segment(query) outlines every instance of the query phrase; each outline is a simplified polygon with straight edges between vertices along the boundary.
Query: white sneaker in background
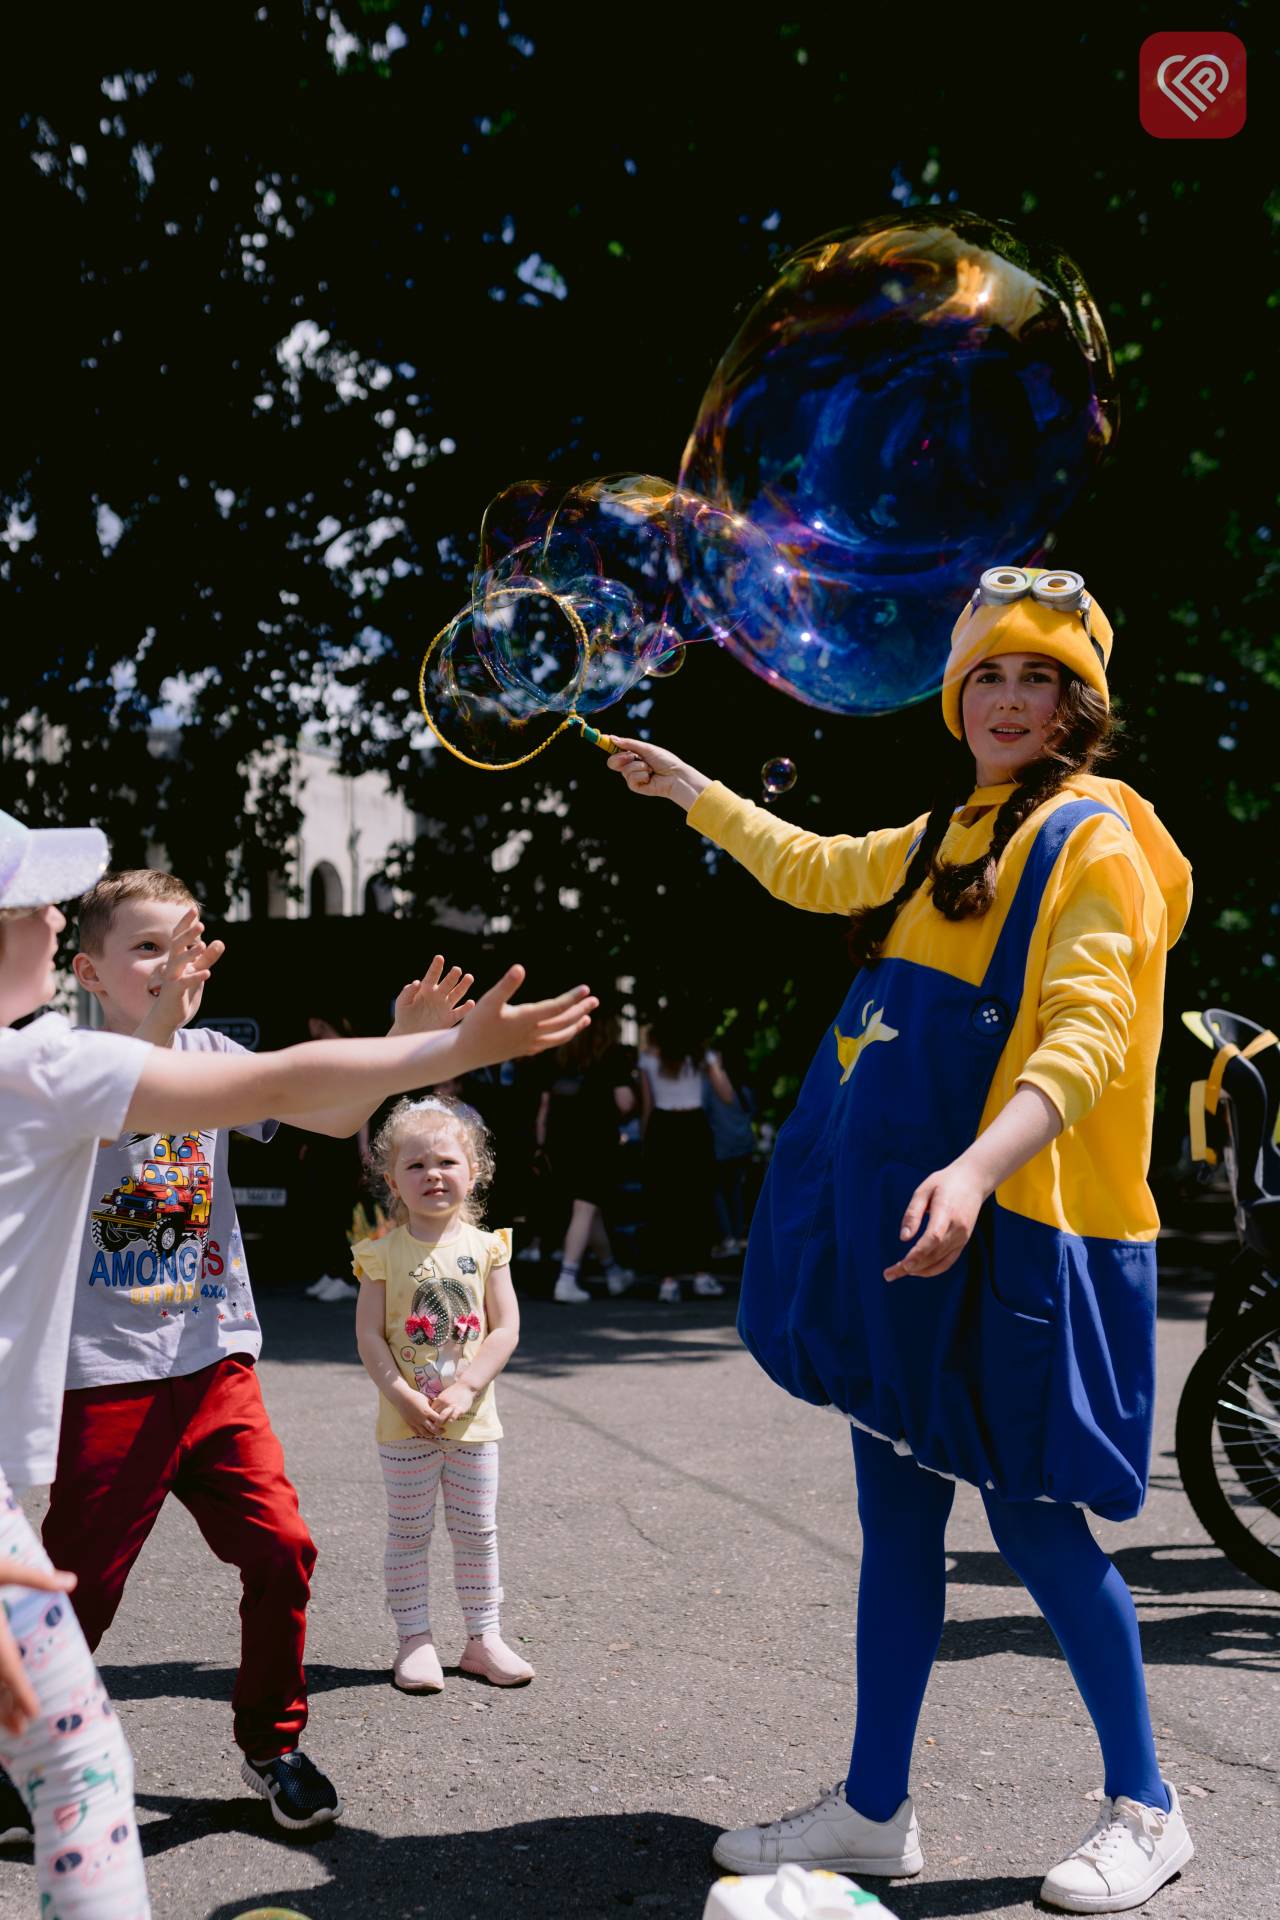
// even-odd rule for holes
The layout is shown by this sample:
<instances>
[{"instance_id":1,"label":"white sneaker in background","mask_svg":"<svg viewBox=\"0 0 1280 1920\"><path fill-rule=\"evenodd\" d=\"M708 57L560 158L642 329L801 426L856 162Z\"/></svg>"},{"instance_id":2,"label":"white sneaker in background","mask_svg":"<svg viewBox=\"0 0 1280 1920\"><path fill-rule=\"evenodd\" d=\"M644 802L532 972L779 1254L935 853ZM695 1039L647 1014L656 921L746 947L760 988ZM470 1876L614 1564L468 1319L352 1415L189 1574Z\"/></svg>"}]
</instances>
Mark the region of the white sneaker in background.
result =
<instances>
[{"instance_id":1,"label":"white sneaker in background","mask_svg":"<svg viewBox=\"0 0 1280 1920\"><path fill-rule=\"evenodd\" d=\"M515 1256L517 1262L537 1263L541 1261L543 1257L540 1246L534 1242L524 1247L517 1249Z\"/></svg>"},{"instance_id":2,"label":"white sneaker in background","mask_svg":"<svg viewBox=\"0 0 1280 1920\"><path fill-rule=\"evenodd\" d=\"M331 1287L338 1282L340 1277L332 1274L325 1274L303 1290L306 1296L318 1299L323 1299Z\"/></svg>"},{"instance_id":3,"label":"white sneaker in background","mask_svg":"<svg viewBox=\"0 0 1280 1920\"><path fill-rule=\"evenodd\" d=\"M636 1274L631 1270L615 1267L606 1272L606 1284L608 1292L612 1297L619 1297L627 1292L636 1280Z\"/></svg>"},{"instance_id":4,"label":"white sneaker in background","mask_svg":"<svg viewBox=\"0 0 1280 1920\"><path fill-rule=\"evenodd\" d=\"M1167 1813L1121 1796L1103 1802L1097 1820L1072 1853L1048 1873L1039 1895L1046 1904L1074 1913L1108 1913L1125 1911L1142 1905L1193 1857L1194 1847L1182 1815L1176 1790L1166 1782L1171 1804Z\"/></svg>"},{"instance_id":5,"label":"white sneaker in background","mask_svg":"<svg viewBox=\"0 0 1280 1920\"><path fill-rule=\"evenodd\" d=\"M695 1275L692 1282L694 1294L699 1297L709 1298L720 1297L725 1293L725 1288L718 1279L707 1273L700 1273Z\"/></svg>"},{"instance_id":6,"label":"white sneaker in background","mask_svg":"<svg viewBox=\"0 0 1280 1920\"><path fill-rule=\"evenodd\" d=\"M579 1285L576 1275L561 1274L556 1280L553 1298L558 1303L570 1303L579 1304L589 1302L591 1298L590 1293Z\"/></svg>"},{"instance_id":7,"label":"white sneaker in background","mask_svg":"<svg viewBox=\"0 0 1280 1920\"><path fill-rule=\"evenodd\" d=\"M727 1870L741 1874L773 1873L787 1863L848 1873L896 1877L917 1875L924 1865L912 1798L906 1797L890 1821L878 1822L865 1818L847 1803L842 1784L810 1805L776 1821L723 1833L712 1850L715 1861Z\"/></svg>"},{"instance_id":8,"label":"white sneaker in background","mask_svg":"<svg viewBox=\"0 0 1280 1920\"><path fill-rule=\"evenodd\" d=\"M359 1291L357 1286L349 1283L340 1276L326 1276L321 1284L323 1291L317 1292L315 1297L325 1303L332 1303L343 1300L356 1298Z\"/></svg>"},{"instance_id":9,"label":"white sneaker in background","mask_svg":"<svg viewBox=\"0 0 1280 1920\"><path fill-rule=\"evenodd\" d=\"M676 1304L682 1301L682 1292L679 1280L673 1277L666 1277L660 1283L658 1294L658 1301L663 1304Z\"/></svg>"}]
</instances>

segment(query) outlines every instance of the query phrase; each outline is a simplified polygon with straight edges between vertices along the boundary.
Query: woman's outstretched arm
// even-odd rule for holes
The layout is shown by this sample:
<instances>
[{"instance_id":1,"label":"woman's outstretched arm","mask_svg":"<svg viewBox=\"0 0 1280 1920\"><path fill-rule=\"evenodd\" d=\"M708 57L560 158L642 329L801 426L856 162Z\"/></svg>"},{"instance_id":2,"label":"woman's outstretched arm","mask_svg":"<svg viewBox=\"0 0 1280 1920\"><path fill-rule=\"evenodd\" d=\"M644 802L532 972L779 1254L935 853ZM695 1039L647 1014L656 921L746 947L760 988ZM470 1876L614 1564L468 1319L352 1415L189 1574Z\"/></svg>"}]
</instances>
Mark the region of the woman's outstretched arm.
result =
<instances>
[{"instance_id":1,"label":"woman's outstretched arm","mask_svg":"<svg viewBox=\"0 0 1280 1920\"><path fill-rule=\"evenodd\" d=\"M622 776L633 793L669 799L687 814L690 825L730 854L777 899L804 910L826 913L847 913L855 907L875 905L890 897L901 880L910 848L923 822L857 836L825 836L808 832L747 801L666 750L641 740L618 739L608 765Z\"/></svg>"}]
</instances>

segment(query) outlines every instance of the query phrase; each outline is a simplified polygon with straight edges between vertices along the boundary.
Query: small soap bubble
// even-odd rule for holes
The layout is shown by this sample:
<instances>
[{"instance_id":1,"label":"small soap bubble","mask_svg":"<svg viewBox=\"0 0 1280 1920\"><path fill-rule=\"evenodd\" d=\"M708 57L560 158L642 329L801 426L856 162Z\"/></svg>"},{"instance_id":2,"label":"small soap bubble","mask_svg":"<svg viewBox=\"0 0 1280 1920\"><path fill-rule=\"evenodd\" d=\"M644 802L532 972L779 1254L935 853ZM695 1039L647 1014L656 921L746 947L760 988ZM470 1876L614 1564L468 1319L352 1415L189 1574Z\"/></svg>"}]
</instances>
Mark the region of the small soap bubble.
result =
<instances>
[{"instance_id":1,"label":"small soap bubble","mask_svg":"<svg viewBox=\"0 0 1280 1920\"><path fill-rule=\"evenodd\" d=\"M789 757L780 757L767 760L761 768L761 781L766 801L775 799L790 791L796 783L797 771L795 764Z\"/></svg>"},{"instance_id":2,"label":"small soap bubble","mask_svg":"<svg viewBox=\"0 0 1280 1920\"><path fill-rule=\"evenodd\" d=\"M669 679L683 668L686 658L686 649L682 644L667 652L658 655L651 660L645 669L646 677L653 679Z\"/></svg>"}]
</instances>

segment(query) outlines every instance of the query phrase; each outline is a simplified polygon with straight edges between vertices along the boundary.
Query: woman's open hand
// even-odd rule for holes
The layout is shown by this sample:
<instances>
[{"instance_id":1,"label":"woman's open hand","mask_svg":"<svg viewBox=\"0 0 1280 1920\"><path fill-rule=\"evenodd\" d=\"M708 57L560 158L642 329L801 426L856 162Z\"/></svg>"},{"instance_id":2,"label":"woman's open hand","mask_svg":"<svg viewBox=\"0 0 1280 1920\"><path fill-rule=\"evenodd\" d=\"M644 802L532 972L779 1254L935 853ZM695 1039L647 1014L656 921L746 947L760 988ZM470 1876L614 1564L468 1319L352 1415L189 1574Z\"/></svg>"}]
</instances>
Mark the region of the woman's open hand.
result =
<instances>
[{"instance_id":1,"label":"woman's open hand","mask_svg":"<svg viewBox=\"0 0 1280 1920\"><path fill-rule=\"evenodd\" d=\"M608 759L609 768L621 774L632 792L670 799L687 812L698 796L710 782L708 777L679 759L676 755L649 742L615 737L616 750Z\"/></svg>"},{"instance_id":2,"label":"woman's open hand","mask_svg":"<svg viewBox=\"0 0 1280 1920\"><path fill-rule=\"evenodd\" d=\"M904 1242L913 1239L927 1218L927 1225L919 1240L897 1263L883 1271L886 1282L908 1276L935 1277L944 1273L954 1264L972 1235L980 1210L991 1191L979 1176L961 1160L930 1175L914 1190L901 1224L900 1237Z\"/></svg>"}]
</instances>

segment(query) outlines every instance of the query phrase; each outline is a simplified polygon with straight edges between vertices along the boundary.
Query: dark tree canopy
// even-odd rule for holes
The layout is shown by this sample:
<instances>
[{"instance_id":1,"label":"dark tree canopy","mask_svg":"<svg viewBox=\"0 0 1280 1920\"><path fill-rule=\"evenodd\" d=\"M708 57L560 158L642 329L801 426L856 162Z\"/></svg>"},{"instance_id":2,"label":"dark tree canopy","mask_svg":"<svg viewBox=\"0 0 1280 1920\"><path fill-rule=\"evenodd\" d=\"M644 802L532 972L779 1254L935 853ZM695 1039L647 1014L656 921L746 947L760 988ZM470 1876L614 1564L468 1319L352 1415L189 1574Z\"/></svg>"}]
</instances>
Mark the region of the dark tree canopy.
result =
<instances>
[{"instance_id":1,"label":"dark tree canopy","mask_svg":"<svg viewBox=\"0 0 1280 1920\"><path fill-rule=\"evenodd\" d=\"M421 748L411 692L424 642L461 603L484 503L510 480L631 469L673 474L706 377L772 258L815 234L900 203L957 202L1062 244L1083 267L1110 328L1124 415L1115 455L1058 543L1118 622L1113 682L1128 734L1119 770L1151 796L1197 865L1197 911L1173 972L1175 1000L1225 999L1265 1018L1274 999L1280 929L1275 860L1280 653L1275 626L1275 485L1267 453L1280 211L1261 89L1275 52L1271 10L1241 5L1217 11L1248 46L1255 96L1251 122L1230 142L1156 142L1138 124L1137 49L1166 13L1150 5L960 14L941 31L895 13L806 4L782 17L696 4L665 13L531 5L264 4L82 10L66 34L11 26L3 127L9 261L3 561L7 666L0 707L8 805L33 818L100 821L126 861L160 841L216 911L237 887L262 885L295 821L285 782L249 777L264 748L290 749L304 720L324 716L349 768L382 768L432 826L401 868L417 896L507 916L520 950L637 976L643 998L687 988L717 1016L737 1007L765 1053L787 1008L781 1066L803 1056L828 1011L844 965L839 928L777 909L662 809L631 802L586 749L564 743L520 776L473 776ZM750 794L769 755L793 756L801 777L782 810L830 832L908 818L932 798L943 739L933 704L888 720L835 720L771 693L725 656L701 649L677 680L632 701L630 719ZM488 856L515 831L527 836L518 861L496 874ZM146 748L157 706L176 726L163 759ZM44 727L61 751L29 761Z\"/></svg>"}]
</instances>

